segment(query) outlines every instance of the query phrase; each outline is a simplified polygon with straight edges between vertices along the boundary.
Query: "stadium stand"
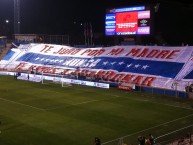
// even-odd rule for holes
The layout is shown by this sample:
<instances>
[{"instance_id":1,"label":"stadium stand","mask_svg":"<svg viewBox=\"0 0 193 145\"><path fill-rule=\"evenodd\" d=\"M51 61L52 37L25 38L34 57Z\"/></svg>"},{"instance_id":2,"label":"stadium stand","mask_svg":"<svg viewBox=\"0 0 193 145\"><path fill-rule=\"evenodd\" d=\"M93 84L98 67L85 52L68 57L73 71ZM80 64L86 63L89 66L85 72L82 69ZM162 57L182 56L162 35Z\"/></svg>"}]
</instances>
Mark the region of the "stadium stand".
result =
<instances>
[{"instance_id":1,"label":"stadium stand","mask_svg":"<svg viewBox=\"0 0 193 145\"><path fill-rule=\"evenodd\" d=\"M175 96L177 91L182 91L177 93L178 95L182 93L185 98L185 88L189 85L193 83L193 60L192 56L193 50L191 46L170 47L164 46L118 46L108 47L86 48L79 48L61 45L39 44L30 43L32 44L21 45L17 48L10 49L5 57L0 62L0 69L17 70L29 72L32 68L36 69L36 72L53 73L71 74L75 76L79 74L79 78L84 79L91 79L95 81L99 81L108 82L112 84L127 83L136 85L139 90L148 90L155 87L154 92L161 93L162 95L162 89L167 89L168 93Z\"/></svg>"}]
</instances>

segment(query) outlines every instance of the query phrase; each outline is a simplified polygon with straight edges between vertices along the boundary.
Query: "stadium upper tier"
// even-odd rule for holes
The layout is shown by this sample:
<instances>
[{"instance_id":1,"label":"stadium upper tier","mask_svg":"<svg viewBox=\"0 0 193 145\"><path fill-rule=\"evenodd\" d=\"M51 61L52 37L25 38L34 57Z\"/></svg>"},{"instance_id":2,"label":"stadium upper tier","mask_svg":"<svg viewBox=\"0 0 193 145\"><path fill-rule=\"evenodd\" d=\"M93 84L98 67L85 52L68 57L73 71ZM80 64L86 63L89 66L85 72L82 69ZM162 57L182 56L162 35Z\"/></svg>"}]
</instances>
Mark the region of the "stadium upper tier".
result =
<instances>
[{"instance_id":1,"label":"stadium upper tier","mask_svg":"<svg viewBox=\"0 0 193 145\"><path fill-rule=\"evenodd\" d=\"M109 47L87 48L77 48L66 46L59 45L39 44L29 44L27 45L21 45L17 48L10 50L7 54L0 62L0 68L3 69L19 71L29 71L34 70L38 72L55 73L59 73L68 74L73 72L75 73L81 73L87 76L92 76L101 78L107 81L115 81L133 83L140 85L144 85L156 87L181 90L184 91L186 86L193 83L193 46L175 47L151 46L119 46Z\"/></svg>"}]
</instances>

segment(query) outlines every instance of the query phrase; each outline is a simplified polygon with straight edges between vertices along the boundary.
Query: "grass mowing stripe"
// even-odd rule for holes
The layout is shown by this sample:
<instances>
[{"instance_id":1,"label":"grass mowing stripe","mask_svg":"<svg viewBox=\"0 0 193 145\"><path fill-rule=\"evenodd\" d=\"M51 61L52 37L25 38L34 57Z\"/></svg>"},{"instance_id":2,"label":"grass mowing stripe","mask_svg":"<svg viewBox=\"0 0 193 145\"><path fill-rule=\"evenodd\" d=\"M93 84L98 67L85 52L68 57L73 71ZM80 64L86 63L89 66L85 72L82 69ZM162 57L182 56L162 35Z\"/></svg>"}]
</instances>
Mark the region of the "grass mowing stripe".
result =
<instances>
[{"instance_id":1,"label":"grass mowing stripe","mask_svg":"<svg viewBox=\"0 0 193 145\"><path fill-rule=\"evenodd\" d=\"M0 98L0 100L13 103L16 104L24 106L38 110L43 111L45 111L45 109L43 109L29 105L17 102L6 99Z\"/></svg>"},{"instance_id":2,"label":"grass mowing stripe","mask_svg":"<svg viewBox=\"0 0 193 145\"><path fill-rule=\"evenodd\" d=\"M132 100L138 101L142 101L146 102L146 101L157 104L168 106L172 107L185 109L189 110L193 110L192 108L182 107L174 105L167 104L155 102L155 101L148 100L146 99L147 100L139 99L135 99L131 98L118 95L114 95L107 93L104 92L100 94L105 94L111 96L125 98ZM88 91L83 89L71 88L71 89L83 91L90 92L95 92L93 89L93 91L91 90ZM133 92L131 93L133 93L137 95L137 93ZM98 93L99 93L101 92L96 92Z\"/></svg>"},{"instance_id":3,"label":"grass mowing stripe","mask_svg":"<svg viewBox=\"0 0 193 145\"><path fill-rule=\"evenodd\" d=\"M135 132L131 134L130 134L120 137L117 138L103 143L101 144L103 145L113 142L122 138L124 138L134 135L138 134L142 132L147 131L151 129L154 129L161 126L174 122L179 120L193 116L193 114L191 114L189 115L175 119L171 121L166 122L152 127L142 130L138 131L139 132Z\"/></svg>"},{"instance_id":4,"label":"grass mowing stripe","mask_svg":"<svg viewBox=\"0 0 193 145\"><path fill-rule=\"evenodd\" d=\"M108 99L94 100L87 101L74 104L69 105L64 107L65 106L60 106L53 108L47 109L43 109L29 105L21 103L14 101L13 101L6 99L0 98L0 100L6 101L9 102L20 105L28 107L39 110L44 111L49 111L58 109L63 108L74 106L85 104L99 101L109 100L109 97ZM113 98L117 98L121 96L115 96L110 99L112 99Z\"/></svg>"},{"instance_id":5,"label":"grass mowing stripe","mask_svg":"<svg viewBox=\"0 0 193 145\"><path fill-rule=\"evenodd\" d=\"M167 104L163 103L159 103L154 101L148 100L143 100L130 98L121 96L119 97L124 98L137 101L142 101L146 102L147 101L151 103L162 105L173 107L178 108L184 109L191 110L193 111L193 109L192 108L182 107L174 105Z\"/></svg>"},{"instance_id":6,"label":"grass mowing stripe","mask_svg":"<svg viewBox=\"0 0 193 145\"><path fill-rule=\"evenodd\" d=\"M131 98L118 95L113 95L108 93L102 92L104 93L98 92L97 93L101 94L105 95L104 94L108 96L109 94L109 96L120 97L129 99L137 101L145 101L143 102L149 101L149 102L162 105L169 106L177 108L180 108L189 110L193 110L192 108L182 107L174 105L167 104L161 103L160 103L146 99L147 100L139 99L135 99ZM79 91L88 92L95 92L96 94L96 90L89 90L89 91L84 89L76 88L71 87L70 89L79 90ZM42 88L38 88L46 91L48 91L53 92L53 91L47 90ZM60 93L61 92L54 91L56 93ZM53 109L45 109L48 110L55 110ZM137 95L137 93L133 92L131 93L133 93ZM61 107L56 107L56 109L59 108ZM99 101L101 100L96 100ZM71 106L70 104L69 106Z\"/></svg>"},{"instance_id":7,"label":"grass mowing stripe","mask_svg":"<svg viewBox=\"0 0 193 145\"><path fill-rule=\"evenodd\" d=\"M162 105L169 106L173 107L178 108L184 109L191 110L193 111L193 109L192 108L182 107L173 105L160 103L151 101L149 101L149 102Z\"/></svg>"},{"instance_id":8,"label":"grass mowing stripe","mask_svg":"<svg viewBox=\"0 0 193 145\"><path fill-rule=\"evenodd\" d=\"M178 118L188 116L189 114L193 114L193 111L189 109L193 104L187 100L165 98L166 96L160 96L138 92L129 92L118 90L114 88L108 89L100 89L92 87L88 87L73 85L73 87L65 88L58 86L53 86L37 84L28 82L28 83L18 81L13 81L12 77L9 81L0 81L0 97L17 102L28 104L29 106L24 106L2 101L0 99L1 106L0 120L4 121L2 127L12 126L23 123L25 124L20 127L14 127L4 132L0 136L1 144L18 145L35 144L33 145L51 144L55 145L68 144L81 145L92 144L94 136L99 136L104 143L118 137L127 135L174 120ZM189 125L192 124L193 115L178 121L166 124L153 129L148 130L135 135L124 138L124 143L133 142L135 145L137 141L136 139L139 134L147 134L150 132L155 136L159 136ZM41 111L29 107L31 105L41 109L51 109L55 107L60 107L64 108L52 111L47 110ZM109 143L114 145L118 143L117 141ZM68 104L73 107L65 108ZM10 87L9 91L5 90Z\"/></svg>"},{"instance_id":9,"label":"grass mowing stripe","mask_svg":"<svg viewBox=\"0 0 193 145\"><path fill-rule=\"evenodd\" d=\"M116 97L120 97L129 99L137 101L148 101L152 103L164 105L173 107L178 108L186 109L191 110L193 110L193 109L190 108L177 106L168 104L160 103L154 101L148 100L135 99L127 97L116 95L111 95L113 94L104 93L107 95ZM27 106L33 108L40 110L45 110L43 111L48 110L52 110L60 108L62 108L62 106L57 107L49 109L43 109L36 107L32 106L17 102L5 99L1 99L3 98L0 99L5 101L6 100L13 103L17 103L18 104ZM68 107L70 106L82 104L93 102L98 101L102 101L107 99L103 99L101 100L93 100L80 103L69 105ZM51 91L47 89L39 88L36 89L40 89L44 91L51 92L60 93L62 92L55 91ZM90 92L94 92L96 91L89 90L89 91L82 89L73 88L71 89L79 90L85 92L83 91Z\"/></svg>"}]
</instances>

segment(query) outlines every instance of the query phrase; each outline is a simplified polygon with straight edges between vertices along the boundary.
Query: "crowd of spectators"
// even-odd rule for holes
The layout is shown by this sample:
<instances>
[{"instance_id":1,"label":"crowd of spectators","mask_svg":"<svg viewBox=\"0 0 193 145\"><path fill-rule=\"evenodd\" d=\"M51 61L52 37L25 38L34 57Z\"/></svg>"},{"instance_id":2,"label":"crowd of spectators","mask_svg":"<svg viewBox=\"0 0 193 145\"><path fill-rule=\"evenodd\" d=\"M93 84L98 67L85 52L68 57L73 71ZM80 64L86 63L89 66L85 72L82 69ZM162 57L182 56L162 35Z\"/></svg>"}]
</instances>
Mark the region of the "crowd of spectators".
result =
<instances>
[{"instance_id":1,"label":"crowd of spectators","mask_svg":"<svg viewBox=\"0 0 193 145\"><path fill-rule=\"evenodd\" d=\"M138 145L155 145L155 140L152 134L149 134L148 137L142 136L138 136L137 141L138 141ZM127 145L129 144L124 143L121 145ZM129 145L133 145L135 144L130 143Z\"/></svg>"},{"instance_id":2,"label":"crowd of spectators","mask_svg":"<svg viewBox=\"0 0 193 145\"><path fill-rule=\"evenodd\" d=\"M143 136L138 136L138 139L139 145L154 145L155 144L155 140L152 134L149 134L148 138L147 138Z\"/></svg>"}]
</instances>

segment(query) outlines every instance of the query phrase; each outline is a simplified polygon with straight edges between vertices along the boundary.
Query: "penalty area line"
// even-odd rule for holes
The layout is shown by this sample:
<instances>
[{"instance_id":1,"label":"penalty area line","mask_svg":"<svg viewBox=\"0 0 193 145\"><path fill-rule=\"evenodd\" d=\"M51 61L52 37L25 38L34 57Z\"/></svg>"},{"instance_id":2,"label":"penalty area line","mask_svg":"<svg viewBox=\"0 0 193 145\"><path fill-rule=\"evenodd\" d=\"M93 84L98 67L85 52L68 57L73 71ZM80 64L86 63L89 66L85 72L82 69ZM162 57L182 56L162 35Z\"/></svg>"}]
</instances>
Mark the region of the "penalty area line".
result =
<instances>
[{"instance_id":1,"label":"penalty area line","mask_svg":"<svg viewBox=\"0 0 193 145\"><path fill-rule=\"evenodd\" d=\"M72 104L65 106L62 105L54 108L46 109L44 110L46 111L57 110L55 109L65 108L69 107L74 106L85 104L98 101L99 100L89 100L91 101L87 101L75 104Z\"/></svg>"},{"instance_id":2,"label":"penalty area line","mask_svg":"<svg viewBox=\"0 0 193 145\"><path fill-rule=\"evenodd\" d=\"M47 109L43 109L46 111L57 110L55 109L65 108L73 106L76 106L86 104L96 102L103 101L116 98L119 98L119 96L115 96L107 99L96 100L92 100L78 103L72 104L65 106L60 106L53 108Z\"/></svg>"}]
</instances>

